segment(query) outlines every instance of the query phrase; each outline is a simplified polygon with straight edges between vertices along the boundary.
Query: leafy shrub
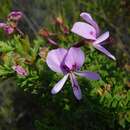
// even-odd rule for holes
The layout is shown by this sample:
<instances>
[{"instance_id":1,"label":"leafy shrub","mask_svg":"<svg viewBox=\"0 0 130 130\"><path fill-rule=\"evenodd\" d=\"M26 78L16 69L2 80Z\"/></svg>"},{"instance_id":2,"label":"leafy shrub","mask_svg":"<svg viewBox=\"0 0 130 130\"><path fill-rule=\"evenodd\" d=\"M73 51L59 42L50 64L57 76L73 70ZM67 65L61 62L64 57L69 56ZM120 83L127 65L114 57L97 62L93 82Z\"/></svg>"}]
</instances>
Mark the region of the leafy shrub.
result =
<instances>
[{"instance_id":1,"label":"leafy shrub","mask_svg":"<svg viewBox=\"0 0 130 130\"><path fill-rule=\"evenodd\" d=\"M18 36L14 36L11 40L5 42L3 41L0 42L1 49L1 53L4 54L1 58L1 69L0 74L3 79L7 78L11 76L15 77L16 84L20 87L26 92L30 92L37 97L37 99L40 103L43 110L40 114L44 117L40 120L35 121L38 130L45 129L60 129L64 127L64 129L79 129L92 128L90 129L99 128L104 129L106 126L112 129L116 128L119 124L125 128L129 127L130 117L129 111L130 101L130 93L127 83L129 75L123 68L118 67L118 63L115 62L103 55L99 52L90 46L87 46L83 49L86 55L86 61L84 67L81 69L93 71L98 71L102 79L99 81L87 81L89 80L79 78L80 85L83 91L83 99L80 103L76 102L71 91L70 82L68 81L64 87L62 92L52 97L49 91L60 78L60 75L55 74L49 70L45 63L45 60L38 55L40 47L46 46L46 42L40 38L36 39L30 44L28 37L22 38ZM29 74L26 78L15 74L11 66L15 63L19 64L23 66L27 69ZM60 40L60 46L69 46L67 39L72 44L75 40L75 36L71 35L67 36L66 40ZM101 120L97 120L98 117ZM50 122L52 125L50 126ZM104 124L102 127L102 123Z\"/></svg>"}]
</instances>

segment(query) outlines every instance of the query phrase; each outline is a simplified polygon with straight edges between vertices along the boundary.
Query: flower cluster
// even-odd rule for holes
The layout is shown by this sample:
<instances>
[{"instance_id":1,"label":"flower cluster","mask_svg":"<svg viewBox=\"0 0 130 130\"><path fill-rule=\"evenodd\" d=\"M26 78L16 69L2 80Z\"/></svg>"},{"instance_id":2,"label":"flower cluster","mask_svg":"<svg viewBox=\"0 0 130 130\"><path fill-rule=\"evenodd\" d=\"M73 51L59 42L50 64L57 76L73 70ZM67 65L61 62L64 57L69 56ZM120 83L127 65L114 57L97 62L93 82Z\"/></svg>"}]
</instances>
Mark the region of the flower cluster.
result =
<instances>
[{"instance_id":1,"label":"flower cluster","mask_svg":"<svg viewBox=\"0 0 130 130\"><path fill-rule=\"evenodd\" d=\"M0 22L0 28L4 30L5 33L9 35L13 33L14 33L15 30L19 31L19 28L18 30L17 25L20 19L22 18L23 14L22 12L18 11L12 11L7 17L7 21L5 22Z\"/></svg>"},{"instance_id":2,"label":"flower cluster","mask_svg":"<svg viewBox=\"0 0 130 130\"><path fill-rule=\"evenodd\" d=\"M50 69L56 72L64 75L64 77L52 88L51 93L54 94L58 93L62 88L68 78L70 78L74 95L75 95L76 99L80 100L82 97L81 91L77 81L76 76L79 76L88 78L94 80L99 80L100 78L99 74L95 73L96 72L84 71L80 71L80 69L83 65L85 60L84 52L82 51L80 47L72 47L68 49L60 48L52 50L48 53L46 61L47 64ZM101 45L103 45L105 40L109 37L109 33L108 31L103 34L100 37L100 30L98 25L93 19L89 13L88 13L85 12L80 15L86 22L76 22L73 26L71 30L71 32L72 32L84 38L84 40L90 42L95 48L114 60L116 60L116 58L108 51Z\"/></svg>"}]
</instances>

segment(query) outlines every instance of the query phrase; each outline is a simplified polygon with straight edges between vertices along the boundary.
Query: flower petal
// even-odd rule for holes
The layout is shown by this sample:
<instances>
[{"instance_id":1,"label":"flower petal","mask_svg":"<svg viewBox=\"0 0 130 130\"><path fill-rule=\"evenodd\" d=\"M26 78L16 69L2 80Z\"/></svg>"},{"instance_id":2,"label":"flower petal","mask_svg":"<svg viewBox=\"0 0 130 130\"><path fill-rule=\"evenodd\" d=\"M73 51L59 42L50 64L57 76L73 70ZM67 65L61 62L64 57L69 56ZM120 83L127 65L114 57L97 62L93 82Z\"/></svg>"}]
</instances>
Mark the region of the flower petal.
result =
<instances>
[{"instance_id":1,"label":"flower petal","mask_svg":"<svg viewBox=\"0 0 130 130\"><path fill-rule=\"evenodd\" d=\"M69 75L68 74L64 76L56 85L52 88L51 93L54 94L58 93L62 88L66 81Z\"/></svg>"},{"instance_id":2,"label":"flower petal","mask_svg":"<svg viewBox=\"0 0 130 130\"><path fill-rule=\"evenodd\" d=\"M71 47L68 51L68 52L64 61L64 63L70 70L75 69L77 70L80 69L80 68L83 64L85 59L84 52L79 48Z\"/></svg>"},{"instance_id":3,"label":"flower petal","mask_svg":"<svg viewBox=\"0 0 130 130\"><path fill-rule=\"evenodd\" d=\"M57 43L53 40L51 38L47 38L48 42L53 45L57 45Z\"/></svg>"},{"instance_id":4,"label":"flower petal","mask_svg":"<svg viewBox=\"0 0 130 130\"><path fill-rule=\"evenodd\" d=\"M13 33L14 32L14 28L8 25L5 25L3 28L4 31L9 35Z\"/></svg>"},{"instance_id":5,"label":"flower petal","mask_svg":"<svg viewBox=\"0 0 130 130\"><path fill-rule=\"evenodd\" d=\"M6 26L6 24L1 22L0 24L0 28L2 28Z\"/></svg>"},{"instance_id":6,"label":"flower petal","mask_svg":"<svg viewBox=\"0 0 130 130\"><path fill-rule=\"evenodd\" d=\"M86 39L95 40L96 40L96 32L95 28L88 24L83 22L76 22L73 26L71 30L72 32Z\"/></svg>"},{"instance_id":7,"label":"flower petal","mask_svg":"<svg viewBox=\"0 0 130 130\"><path fill-rule=\"evenodd\" d=\"M71 74L70 77L71 82L73 90L73 92L77 100L81 100L82 96L81 90L79 86L76 78L74 74Z\"/></svg>"},{"instance_id":8,"label":"flower petal","mask_svg":"<svg viewBox=\"0 0 130 130\"><path fill-rule=\"evenodd\" d=\"M61 66L62 63L64 58L67 53L67 50L63 48L60 48L52 50L48 53L47 57L46 62L49 68L54 71L60 73L62 73L63 72Z\"/></svg>"},{"instance_id":9,"label":"flower petal","mask_svg":"<svg viewBox=\"0 0 130 130\"><path fill-rule=\"evenodd\" d=\"M106 40L109 36L109 32L108 31L104 33L96 39L97 40L92 43L94 44L98 44Z\"/></svg>"},{"instance_id":10,"label":"flower petal","mask_svg":"<svg viewBox=\"0 0 130 130\"><path fill-rule=\"evenodd\" d=\"M113 60L117 60L116 59L110 52L100 45L97 44L93 46L95 47L95 48L105 54L109 57L113 59Z\"/></svg>"},{"instance_id":11,"label":"flower petal","mask_svg":"<svg viewBox=\"0 0 130 130\"><path fill-rule=\"evenodd\" d=\"M93 26L96 30L97 34L99 34L100 30L98 24L94 21L89 13L85 12L81 13L80 15L85 21Z\"/></svg>"},{"instance_id":12,"label":"flower petal","mask_svg":"<svg viewBox=\"0 0 130 130\"><path fill-rule=\"evenodd\" d=\"M77 75L88 78L94 80L99 80L100 79L100 75L98 73L86 71L87 72L76 72Z\"/></svg>"}]
</instances>

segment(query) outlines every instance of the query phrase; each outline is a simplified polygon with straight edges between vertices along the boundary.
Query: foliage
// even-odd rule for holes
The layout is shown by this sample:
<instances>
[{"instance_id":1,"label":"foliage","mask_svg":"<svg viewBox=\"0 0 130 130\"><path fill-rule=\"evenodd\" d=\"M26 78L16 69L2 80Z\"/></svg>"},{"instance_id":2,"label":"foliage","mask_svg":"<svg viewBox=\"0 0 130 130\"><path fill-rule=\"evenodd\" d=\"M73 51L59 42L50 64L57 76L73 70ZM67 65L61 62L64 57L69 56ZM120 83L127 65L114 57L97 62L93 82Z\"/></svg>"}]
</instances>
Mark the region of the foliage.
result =
<instances>
[{"instance_id":1,"label":"foliage","mask_svg":"<svg viewBox=\"0 0 130 130\"><path fill-rule=\"evenodd\" d=\"M77 103L73 98L71 90L70 84L71 83L67 82L62 92L62 93L55 95L53 98L50 93L50 90L54 85L60 78L60 75L55 74L51 72L46 65L44 58L39 56L39 51L41 47L46 46L46 42L40 38L31 42L28 37L22 38L19 36L15 36L10 40L6 41L1 41L1 51L2 55L1 60L1 78L5 79L12 76L16 79L16 84L20 87L26 92L30 92L37 97L43 109L42 113L44 118L39 121L35 121L38 130L45 129L61 129L63 126L66 129L76 129L93 128L100 127L101 123L104 123L103 129L107 126L112 129L118 126L118 124L125 128L129 127L130 117L130 113L129 109L130 103L130 91L128 87L127 88L127 83L129 75L125 70L118 67L118 63L112 61L105 56L100 53L91 46L87 46L84 48L82 48L86 54L86 60L83 70L98 71L102 78L100 81L89 81L85 79L79 79L80 85L84 93L84 99L81 103ZM15 74L12 68L13 64L17 64L16 63L21 65L26 68L29 74L27 77L25 77ZM69 36L63 35L62 36L63 39L60 38L59 42L61 46L69 47L71 44L68 44L68 40L71 43L75 42L75 36L71 34L67 35ZM61 118L57 123L57 117L62 118L59 113L55 116L56 112L62 113L65 120L67 120L65 123ZM90 118L93 114L100 118L99 122L93 118ZM65 124L69 122L74 123L74 126L68 125ZM79 120L83 121L79 124L75 123ZM54 126L51 127L48 123L52 123ZM84 122L89 122L89 125ZM95 127L92 126L93 122ZM55 108L52 111L51 108ZM84 114L84 117L80 116ZM73 121L74 118L76 121Z\"/></svg>"}]
</instances>

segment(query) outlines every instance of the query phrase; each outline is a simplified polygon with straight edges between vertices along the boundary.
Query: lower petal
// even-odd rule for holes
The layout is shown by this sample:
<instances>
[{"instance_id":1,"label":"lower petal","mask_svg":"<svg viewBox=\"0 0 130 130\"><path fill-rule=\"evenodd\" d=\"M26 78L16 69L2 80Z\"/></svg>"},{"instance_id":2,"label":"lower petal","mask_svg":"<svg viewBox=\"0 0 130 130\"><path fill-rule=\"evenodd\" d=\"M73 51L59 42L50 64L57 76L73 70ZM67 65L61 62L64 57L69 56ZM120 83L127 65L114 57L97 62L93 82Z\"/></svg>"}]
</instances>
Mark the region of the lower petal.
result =
<instances>
[{"instance_id":1,"label":"lower petal","mask_svg":"<svg viewBox=\"0 0 130 130\"><path fill-rule=\"evenodd\" d=\"M70 77L71 82L73 90L73 92L77 100L81 100L82 96L81 90L79 86L76 78L74 74L71 74Z\"/></svg>"},{"instance_id":2,"label":"lower petal","mask_svg":"<svg viewBox=\"0 0 130 130\"><path fill-rule=\"evenodd\" d=\"M95 45L93 44L94 47L98 50L105 54L109 57L113 59L113 60L117 60L116 59L110 52L100 45L99 44Z\"/></svg>"},{"instance_id":3,"label":"lower petal","mask_svg":"<svg viewBox=\"0 0 130 130\"><path fill-rule=\"evenodd\" d=\"M100 79L100 75L98 73L86 71L87 72L76 72L77 75L87 78L94 80L99 80Z\"/></svg>"},{"instance_id":4,"label":"lower petal","mask_svg":"<svg viewBox=\"0 0 130 130\"><path fill-rule=\"evenodd\" d=\"M64 76L56 85L52 88L51 93L54 94L58 93L62 88L66 81L68 77L68 74Z\"/></svg>"}]
</instances>

